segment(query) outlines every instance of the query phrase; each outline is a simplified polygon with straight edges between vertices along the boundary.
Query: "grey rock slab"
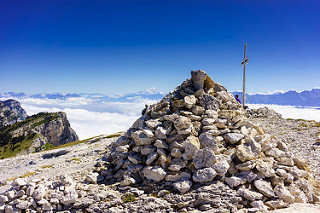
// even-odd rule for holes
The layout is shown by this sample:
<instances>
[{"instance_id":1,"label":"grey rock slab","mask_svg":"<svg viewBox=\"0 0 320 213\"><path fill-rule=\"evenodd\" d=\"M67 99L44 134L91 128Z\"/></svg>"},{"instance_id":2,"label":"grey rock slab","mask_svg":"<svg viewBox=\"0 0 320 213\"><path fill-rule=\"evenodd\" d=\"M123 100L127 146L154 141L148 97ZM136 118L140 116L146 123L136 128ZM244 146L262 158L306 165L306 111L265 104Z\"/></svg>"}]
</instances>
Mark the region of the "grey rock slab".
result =
<instances>
[{"instance_id":1,"label":"grey rock slab","mask_svg":"<svg viewBox=\"0 0 320 213\"><path fill-rule=\"evenodd\" d=\"M235 144L239 142L240 140L244 138L244 135L240 133L225 133L227 134L223 135L224 139L229 143L231 144Z\"/></svg>"},{"instance_id":2,"label":"grey rock slab","mask_svg":"<svg viewBox=\"0 0 320 213\"><path fill-rule=\"evenodd\" d=\"M211 167L213 166L216 160L216 157L213 150L209 148L203 148L205 149L200 149L196 151L193 157L193 161L195 168L200 169L200 168Z\"/></svg>"},{"instance_id":3,"label":"grey rock slab","mask_svg":"<svg viewBox=\"0 0 320 213\"><path fill-rule=\"evenodd\" d=\"M199 169L195 172L193 176L193 180L196 182L208 182L212 181L215 176L217 175L216 171L212 168L202 168L204 169Z\"/></svg>"},{"instance_id":4,"label":"grey rock slab","mask_svg":"<svg viewBox=\"0 0 320 213\"><path fill-rule=\"evenodd\" d=\"M238 189L237 193L241 196L251 201L260 200L262 200L263 196L261 193L255 192L251 190L243 188L239 188L241 189Z\"/></svg>"},{"instance_id":5,"label":"grey rock slab","mask_svg":"<svg viewBox=\"0 0 320 213\"><path fill-rule=\"evenodd\" d=\"M274 197L275 195L274 190L273 192L273 188L270 182L265 181L261 179L257 180L254 181L254 185L258 190L259 192L268 197Z\"/></svg>"},{"instance_id":6,"label":"grey rock slab","mask_svg":"<svg viewBox=\"0 0 320 213\"><path fill-rule=\"evenodd\" d=\"M166 173L163 168L159 167L161 166L157 166L151 167L153 166L147 166L149 167L145 167L143 171L143 174L147 179L152 180L158 182L165 178Z\"/></svg>"},{"instance_id":7,"label":"grey rock slab","mask_svg":"<svg viewBox=\"0 0 320 213\"><path fill-rule=\"evenodd\" d=\"M182 194L183 194L190 190L191 186L192 186L192 182L190 180L186 179L178 181L173 184L174 188L175 188Z\"/></svg>"}]
</instances>

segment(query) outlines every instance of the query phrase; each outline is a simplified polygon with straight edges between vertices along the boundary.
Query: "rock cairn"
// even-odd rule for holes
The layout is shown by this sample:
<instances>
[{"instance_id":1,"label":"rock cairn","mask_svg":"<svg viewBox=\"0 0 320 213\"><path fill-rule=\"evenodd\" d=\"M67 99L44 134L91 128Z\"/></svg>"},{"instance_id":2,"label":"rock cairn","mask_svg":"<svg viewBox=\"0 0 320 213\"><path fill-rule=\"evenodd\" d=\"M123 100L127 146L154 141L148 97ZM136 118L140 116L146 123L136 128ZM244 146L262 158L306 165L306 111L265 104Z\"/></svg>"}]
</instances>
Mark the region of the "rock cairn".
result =
<instances>
[{"instance_id":1,"label":"rock cairn","mask_svg":"<svg viewBox=\"0 0 320 213\"><path fill-rule=\"evenodd\" d=\"M216 182L222 183L234 190L243 198L242 203L247 203L247 207L251 207L260 210L283 208L292 202L307 203L319 202L319 196L313 186L305 161L289 153L287 145L273 136L264 133L262 128L247 120L244 109L223 86L214 82L203 70L191 71L192 78L186 80L172 92L167 95L159 102L151 106L147 112L134 122L131 128L112 145L111 152L106 155L108 162L106 168L99 171L106 181L118 181L122 187L146 182L165 183L172 186L182 194L186 193L191 190L193 185L201 183L206 184Z\"/></svg>"},{"instance_id":2,"label":"rock cairn","mask_svg":"<svg viewBox=\"0 0 320 213\"><path fill-rule=\"evenodd\" d=\"M249 118L281 118L282 116L281 114L276 112L272 109L267 107L261 107L263 108L253 109L247 109L246 112L246 116Z\"/></svg>"}]
</instances>

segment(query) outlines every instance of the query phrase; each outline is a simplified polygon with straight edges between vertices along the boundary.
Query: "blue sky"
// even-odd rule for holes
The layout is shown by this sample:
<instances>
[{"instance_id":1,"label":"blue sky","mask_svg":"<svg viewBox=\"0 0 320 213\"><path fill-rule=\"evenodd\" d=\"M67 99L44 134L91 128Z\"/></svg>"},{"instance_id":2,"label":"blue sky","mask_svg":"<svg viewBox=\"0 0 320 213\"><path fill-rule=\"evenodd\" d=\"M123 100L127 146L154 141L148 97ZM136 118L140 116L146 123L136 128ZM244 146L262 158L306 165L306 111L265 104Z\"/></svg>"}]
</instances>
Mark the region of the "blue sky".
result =
<instances>
[{"instance_id":1,"label":"blue sky","mask_svg":"<svg viewBox=\"0 0 320 213\"><path fill-rule=\"evenodd\" d=\"M0 92L16 92L35 93L44 92L97 93L128 93L154 87L166 91L172 90L185 79L190 77L190 70L203 69L216 81L224 85L230 90L242 90L242 69L240 63L243 56L243 45L247 40L249 61L247 68L247 92L252 93L279 90L309 90L320 85L320 4L318 0L310 1L292 0L288 1L262 0L225 1L203 0L102 0L88 1L82 0L35 0L21 1L0 1Z\"/></svg>"}]
</instances>

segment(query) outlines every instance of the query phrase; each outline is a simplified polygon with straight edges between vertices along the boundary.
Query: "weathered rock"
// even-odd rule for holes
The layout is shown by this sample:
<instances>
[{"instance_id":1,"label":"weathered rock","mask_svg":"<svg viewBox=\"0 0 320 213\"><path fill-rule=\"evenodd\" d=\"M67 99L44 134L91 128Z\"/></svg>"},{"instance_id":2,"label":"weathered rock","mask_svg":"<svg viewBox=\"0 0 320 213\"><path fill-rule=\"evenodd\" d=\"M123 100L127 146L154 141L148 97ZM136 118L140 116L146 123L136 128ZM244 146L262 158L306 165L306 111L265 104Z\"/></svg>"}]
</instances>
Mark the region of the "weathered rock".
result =
<instances>
[{"instance_id":1,"label":"weathered rock","mask_svg":"<svg viewBox=\"0 0 320 213\"><path fill-rule=\"evenodd\" d=\"M271 158L264 158L256 160L256 169L260 172L266 177L271 177L275 175L275 170L273 168L274 160Z\"/></svg>"},{"instance_id":2,"label":"weathered rock","mask_svg":"<svg viewBox=\"0 0 320 213\"><path fill-rule=\"evenodd\" d=\"M191 181L187 179L184 179L179 181L174 183L173 186L182 194L183 194L190 190L191 186L192 186L192 182Z\"/></svg>"},{"instance_id":3,"label":"weathered rock","mask_svg":"<svg viewBox=\"0 0 320 213\"><path fill-rule=\"evenodd\" d=\"M196 151L200 149L200 143L198 138L194 136L191 135L186 139L184 143L185 151L183 154L183 159L187 160L192 159Z\"/></svg>"},{"instance_id":4,"label":"weathered rock","mask_svg":"<svg viewBox=\"0 0 320 213\"><path fill-rule=\"evenodd\" d=\"M196 71L191 71L191 77L192 75L191 79L193 83L194 90L197 91L204 88L204 82L207 76L207 74L202 70L198 70Z\"/></svg>"},{"instance_id":5,"label":"weathered rock","mask_svg":"<svg viewBox=\"0 0 320 213\"><path fill-rule=\"evenodd\" d=\"M185 96L183 100L183 103L186 108L190 109L196 104L197 100L195 96L193 95L187 95L189 96Z\"/></svg>"},{"instance_id":6,"label":"weathered rock","mask_svg":"<svg viewBox=\"0 0 320 213\"><path fill-rule=\"evenodd\" d=\"M151 130L150 130L144 129L146 130L141 130L133 131L131 134L135 141L136 145L149 145L153 142L155 141L155 137Z\"/></svg>"},{"instance_id":7,"label":"weathered rock","mask_svg":"<svg viewBox=\"0 0 320 213\"><path fill-rule=\"evenodd\" d=\"M295 199L293 195L291 195L291 193L282 185L277 185L274 189L275 194L280 198L284 200L284 202L290 203L294 202Z\"/></svg>"},{"instance_id":8,"label":"weathered rock","mask_svg":"<svg viewBox=\"0 0 320 213\"><path fill-rule=\"evenodd\" d=\"M262 200L263 196L263 195L257 192L252 191L248 189L243 188L239 188L241 189L238 189L237 193L241 196L251 201Z\"/></svg>"},{"instance_id":9,"label":"weathered rock","mask_svg":"<svg viewBox=\"0 0 320 213\"><path fill-rule=\"evenodd\" d=\"M202 115L204 113L205 109L204 108L200 106L194 105L191 110L192 110L192 112L196 115Z\"/></svg>"},{"instance_id":10,"label":"weathered rock","mask_svg":"<svg viewBox=\"0 0 320 213\"><path fill-rule=\"evenodd\" d=\"M88 174L86 177L86 181L88 181L90 183L97 183L98 179L99 173L90 173L92 174Z\"/></svg>"},{"instance_id":11,"label":"weathered rock","mask_svg":"<svg viewBox=\"0 0 320 213\"><path fill-rule=\"evenodd\" d=\"M219 146L218 141L217 141L215 136L208 131L209 132L205 132L201 134L200 134L199 138L200 142L202 148L209 148L213 150L213 151L217 151L219 148Z\"/></svg>"},{"instance_id":12,"label":"weathered rock","mask_svg":"<svg viewBox=\"0 0 320 213\"><path fill-rule=\"evenodd\" d=\"M153 163L153 161L155 161L158 155L157 152L153 152L155 153L150 154L147 159L146 162L147 165L151 165L149 164Z\"/></svg>"},{"instance_id":13,"label":"weathered rock","mask_svg":"<svg viewBox=\"0 0 320 213\"><path fill-rule=\"evenodd\" d=\"M261 151L261 145L258 143L254 141L255 140L251 138L251 139L245 141L245 143L242 143L236 147L236 156L243 162L250 160L257 159Z\"/></svg>"},{"instance_id":14,"label":"weathered rock","mask_svg":"<svg viewBox=\"0 0 320 213\"><path fill-rule=\"evenodd\" d=\"M209 148L203 148L205 149L200 149L196 151L193 157L193 161L195 168L200 169L200 168L211 167L213 166L216 160L216 157L213 150Z\"/></svg>"},{"instance_id":15,"label":"weathered rock","mask_svg":"<svg viewBox=\"0 0 320 213\"><path fill-rule=\"evenodd\" d=\"M167 132L165 128L161 126L159 126L155 131L155 135L157 139L166 139L167 137Z\"/></svg>"},{"instance_id":16,"label":"weathered rock","mask_svg":"<svg viewBox=\"0 0 320 213\"><path fill-rule=\"evenodd\" d=\"M189 118L180 116L179 118L174 121L174 125L177 130L178 134L182 134L182 135L186 134L190 134L192 132L192 128L193 126L191 120Z\"/></svg>"},{"instance_id":17,"label":"weathered rock","mask_svg":"<svg viewBox=\"0 0 320 213\"><path fill-rule=\"evenodd\" d=\"M147 179L152 180L158 182L165 178L166 173L163 168L159 167L161 166L157 166L151 167L153 166L149 166L145 168L144 167L143 174Z\"/></svg>"},{"instance_id":18,"label":"weathered rock","mask_svg":"<svg viewBox=\"0 0 320 213\"><path fill-rule=\"evenodd\" d=\"M230 176L232 177L227 177L226 176L225 181L230 187L234 188L232 187L236 187L245 183L246 183L246 179L237 177L235 176Z\"/></svg>"},{"instance_id":19,"label":"weathered rock","mask_svg":"<svg viewBox=\"0 0 320 213\"><path fill-rule=\"evenodd\" d=\"M259 191L259 192L268 197L274 197L275 195L273 191L273 189L270 183L266 181L259 179L261 180L256 180L254 181L254 185Z\"/></svg>"},{"instance_id":20,"label":"weathered rock","mask_svg":"<svg viewBox=\"0 0 320 213\"><path fill-rule=\"evenodd\" d=\"M193 176L193 180L197 182L207 182L212 181L215 176L217 175L216 171L212 168L204 168L202 169L198 169Z\"/></svg>"},{"instance_id":21,"label":"weathered rock","mask_svg":"<svg viewBox=\"0 0 320 213\"><path fill-rule=\"evenodd\" d=\"M231 144L233 144L237 143L242 139L244 138L244 135L240 133L228 133L224 135L224 139Z\"/></svg>"},{"instance_id":22,"label":"weathered rock","mask_svg":"<svg viewBox=\"0 0 320 213\"><path fill-rule=\"evenodd\" d=\"M11 185L13 186L17 186L21 187L26 185L27 183L25 180L25 178L18 178L14 180Z\"/></svg>"}]
</instances>

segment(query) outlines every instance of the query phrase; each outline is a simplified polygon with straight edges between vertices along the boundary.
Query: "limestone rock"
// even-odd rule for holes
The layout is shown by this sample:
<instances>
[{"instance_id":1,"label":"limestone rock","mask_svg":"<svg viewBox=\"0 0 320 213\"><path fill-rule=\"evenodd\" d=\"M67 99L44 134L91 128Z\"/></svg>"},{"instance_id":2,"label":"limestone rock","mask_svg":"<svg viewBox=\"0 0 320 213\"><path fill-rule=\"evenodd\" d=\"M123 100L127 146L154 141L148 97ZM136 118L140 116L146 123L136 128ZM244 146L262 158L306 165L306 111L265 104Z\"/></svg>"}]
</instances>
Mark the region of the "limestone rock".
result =
<instances>
[{"instance_id":1,"label":"limestone rock","mask_svg":"<svg viewBox=\"0 0 320 213\"><path fill-rule=\"evenodd\" d=\"M274 194L273 189L270 183L266 181L259 179L261 180L256 180L254 181L254 185L259 191L259 192L268 197L273 197L275 196L275 192Z\"/></svg>"},{"instance_id":2,"label":"limestone rock","mask_svg":"<svg viewBox=\"0 0 320 213\"><path fill-rule=\"evenodd\" d=\"M216 171L212 168L204 168L202 169L198 169L193 176L193 180L197 182L207 182L212 181L215 176L217 175Z\"/></svg>"},{"instance_id":3,"label":"limestone rock","mask_svg":"<svg viewBox=\"0 0 320 213\"><path fill-rule=\"evenodd\" d=\"M186 193L191 188L192 184L192 182L191 181L187 179L182 179L184 180L181 180L177 182L176 182L172 185L182 194Z\"/></svg>"},{"instance_id":4,"label":"limestone rock","mask_svg":"<svg viewBox=\"0 0 320 213\"><path fill-rule=\"evenodd\" d=\"M240 133L228 133L224 135L224 139L231 144L233 144L237 143L242 139L244 138L244 135Z\"/></svg>"},{"instance_id":5,"label":"limestone rock","mask_svg":"<svg viewBox=\"0 0 320 213\"><path fill-rule=\"evenodd\" d=\"M194 136L191 135L186 139L184 143L185 151L183 154L183 159L187 160L192 159L196 151L200 149L200 143L198 138Z\"/></svg>"},{"instance_id":6,"label":"limestone rock","mask_svg":"<svg viewBox=\"0 0 320 213\"><path fill-rule=\"evenodd\" d=\"M248 189L243 188L239 188L241 189L238 189L237 193L241 196L242 196L247 199L251 201L262 200L263 196L263 195L257 192L252 191Z\"/></svg>"},{"instance_id":7,"label":"limestone rock","mask_svg":"<svg viewBox=\"0 0 320 213\"><path fill-rule=\"evenodd\" d=\"M189 118L180 116L179 118L174 121L174 125L178 132L178 134L182 134L182 135L186 134L190 134L192 130L193 125L192 124L190 119Z\"/></svg>"},{"instance_id":8,"label":"limestone rock","mask_svg":"<svg viewBox=\"0 0 320 213\"><path fill-rule=\"evenodd\" d=\"M185 96L183 100L183 103L186 108L190 109L196 104L197 100L195 96L193 95L187 95L189 96Z\"/></svg>"},{"instance_id":9,"label":"limestone rock","mask_svg":"<svg viewBox=\"0 0 320 213\"><path fill-rule=\"evenodd\" d=\"M196 151L193 157L193 161L195 168L200 169L200 168L211 167L213 166L216 160L216 158L213 150L209 148L203 148L205 149L200 149Z\"/></svg>"},{"instance_id":10,"label":"limestone rock","mask_svg":"<svg viewBox=\"0 0 320 213\"><path fill-rule=\"evenodd\" d=\"M153 166L149 166L145 168L144 167L143 174L147 179L152 180L158 182L165 178L166 173L163 168L159 167L161 166L157 166L151 167Z\"/></svg>"},{"instance_id":11,"label":"limestone rock","mask_svg":"<svg viewBox=\"0 0 320 213\"><path fill-rule=\"evenodd\" d=\"M242 143L236 147L236 154L240 161L241 160L243 162L250 160L257 159L261 151L261 145L253 140L248 140L244 143Z\"/></svg>"}]
</instances>

